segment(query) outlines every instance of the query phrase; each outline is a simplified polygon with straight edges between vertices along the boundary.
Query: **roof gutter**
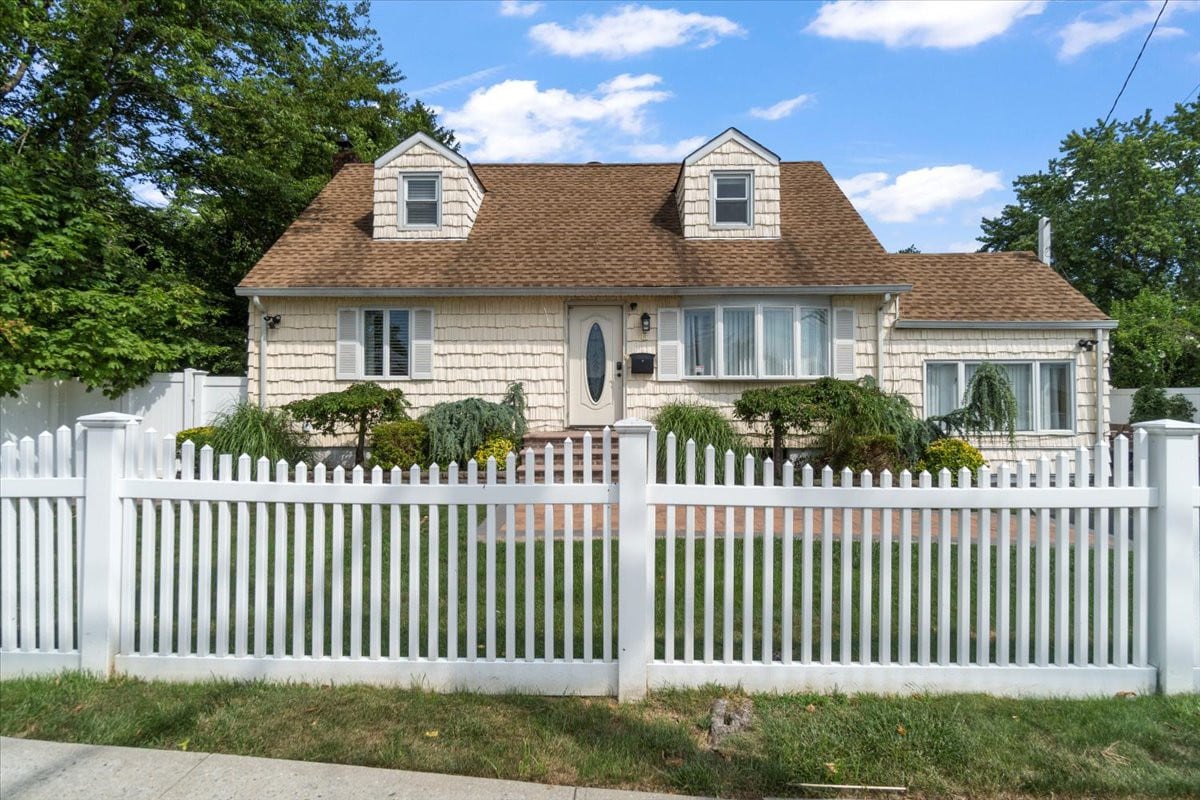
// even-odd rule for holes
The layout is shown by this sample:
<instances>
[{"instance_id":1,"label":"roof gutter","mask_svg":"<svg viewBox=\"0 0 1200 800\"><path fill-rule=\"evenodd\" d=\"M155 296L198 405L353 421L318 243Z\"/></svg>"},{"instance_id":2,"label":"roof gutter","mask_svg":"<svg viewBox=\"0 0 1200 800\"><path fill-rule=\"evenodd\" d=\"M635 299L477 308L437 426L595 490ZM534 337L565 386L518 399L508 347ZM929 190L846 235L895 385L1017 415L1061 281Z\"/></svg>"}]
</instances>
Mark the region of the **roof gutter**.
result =
<instances>
[{"instance_id":1,"label":"roof gutter","mask_svg":"<svg viewBox=\"0 0 1200 800\"><path fill-rule=\"evenodd\" d=\"M906 293L912 290L912 284L882 284L878 285L778 286L713 286L709 287L683 286L651 287L627 286L511 287L412 287L237 287L234 292L240 296L281 297L446 297L472 296L494 297L501 296L629 296L703 296L715 294L746 296L751 295L781 295L798 294L821 295L872 295ZM1088 323L1092 328L1097 323Z\"/></svg>"},{"instance_id":2,"label":"roof gutter","mask_svg":"<svg viewBox=\"0 0 1200 800\"><path fill-rule=\"evenodd\" d=\"M1111 330L1117 328L1117 320L1055 320L1033 321L943 320L920 320L908 319L897 321L894 327L904 329L946 329L950 330L973 329L1012 330L1039 330L1052 329L1075 330Z\"/></svg>"}]
</instances>

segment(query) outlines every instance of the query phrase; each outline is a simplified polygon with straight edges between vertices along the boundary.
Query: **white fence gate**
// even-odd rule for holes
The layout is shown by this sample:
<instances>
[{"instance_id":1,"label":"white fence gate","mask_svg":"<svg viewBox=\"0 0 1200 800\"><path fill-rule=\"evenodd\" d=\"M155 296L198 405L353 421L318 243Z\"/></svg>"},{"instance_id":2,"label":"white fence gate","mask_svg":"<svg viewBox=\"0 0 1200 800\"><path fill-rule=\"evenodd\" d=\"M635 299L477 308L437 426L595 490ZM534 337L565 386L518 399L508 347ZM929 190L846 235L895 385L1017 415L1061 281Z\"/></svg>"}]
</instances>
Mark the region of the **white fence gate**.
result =
<instances>
[{"instance_id":1,"label":"white fence gate","mask_svg":"<svg viewBox=\"0 0 1200 800\"><path fill-rule=\"evenodd\" d=\"M1001 694L1079 695L1200 691L1200 567L1196 425L1147 422L1128 440L1036 463L950 475L856 475L761 463L666 440L666 481L655 478L656 432L637 419L617 423L620 472L614 476L611 433L486 464L369 472L236 459L142 430L134 417L112 413L82 418L79 427L0 446L0 675L73 669L175 679L219 677L419 683L435 688L642 696L648 688L717 682L756 690L983 691Z\"/></svg>"}]
</instances>

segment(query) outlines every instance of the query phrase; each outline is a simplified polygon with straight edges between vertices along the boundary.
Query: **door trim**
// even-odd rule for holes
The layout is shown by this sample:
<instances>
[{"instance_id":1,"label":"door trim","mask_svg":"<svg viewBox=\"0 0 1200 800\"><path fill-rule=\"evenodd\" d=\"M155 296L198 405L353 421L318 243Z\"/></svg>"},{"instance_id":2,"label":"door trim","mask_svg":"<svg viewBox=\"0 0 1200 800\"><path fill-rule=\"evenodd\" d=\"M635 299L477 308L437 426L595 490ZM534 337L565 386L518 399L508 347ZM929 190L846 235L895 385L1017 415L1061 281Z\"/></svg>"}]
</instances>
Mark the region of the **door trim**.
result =
<instances>
[{"instance_id":1,"label":"door trim","mask_svg":"<svg viewBox=\"0 0 1200 800\"><path fill-rule=\"evenodd\" d=\"M564 426L568 429L572 429L571 412L570 337L571 333L571 311L576 308L613 309L617 311L618 324L615 336L619 340L615 349L623 363L625 359L625 307L622 301L585 301L568 301L564 303L563 372L563 388L562 393ZM613 397L615 422L623 417L625 406L625 377L614 378L613 389Z\"/></svg>"}]
</instances>

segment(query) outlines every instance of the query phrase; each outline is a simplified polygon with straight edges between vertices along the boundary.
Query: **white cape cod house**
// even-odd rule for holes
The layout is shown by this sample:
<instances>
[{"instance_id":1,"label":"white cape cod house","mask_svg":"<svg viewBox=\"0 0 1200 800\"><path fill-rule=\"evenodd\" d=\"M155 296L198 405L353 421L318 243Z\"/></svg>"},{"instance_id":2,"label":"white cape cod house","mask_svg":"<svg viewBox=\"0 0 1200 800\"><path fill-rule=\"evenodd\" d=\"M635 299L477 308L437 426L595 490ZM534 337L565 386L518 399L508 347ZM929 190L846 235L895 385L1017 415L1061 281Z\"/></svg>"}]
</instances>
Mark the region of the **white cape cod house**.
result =
<instances>
[{"instance_id":1,"label":"white cape cod house","mask_svg":"<svg viewBox=\"0 0 1200 800\"><path fill-rule=\"evenodd\" d=\"M240 284L237 292L252 299L249 344L249 394L274 406L367 380L399 386L420 413L438 402L472 396L498 399L512 381L524 384L532 431L607 425L623 417L651 418L669 400L694 400L727 408L747 387L834 377L851 379L873 376L885 390L903 394L926 416L956 408L974 365L985 360L1004 363L1017 393L1020 415L1015 453L999 438L988 454L998 458L1028 457L1091 444L1106 431L1106 333L1114 323L1032 253L888 254L819 162L783 162L768 149L731 127L677 164L473 164L422 133L412 136L372 164L346 163Z\"/></svg>"}]
</instances>

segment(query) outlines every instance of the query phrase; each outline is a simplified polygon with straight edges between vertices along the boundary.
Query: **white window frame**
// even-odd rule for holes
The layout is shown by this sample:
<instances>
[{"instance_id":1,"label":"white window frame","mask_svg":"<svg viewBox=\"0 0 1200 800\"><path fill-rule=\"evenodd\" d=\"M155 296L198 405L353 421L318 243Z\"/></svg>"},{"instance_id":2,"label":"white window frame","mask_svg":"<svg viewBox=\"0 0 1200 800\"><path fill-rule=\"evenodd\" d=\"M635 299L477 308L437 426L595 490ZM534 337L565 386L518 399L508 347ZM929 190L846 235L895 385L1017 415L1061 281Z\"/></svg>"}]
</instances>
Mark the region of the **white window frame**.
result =
<instances>
[{"instance_id":1,"label":"white window frame","mask_svg":"<svg viewBox=\"0 0 1200 800\"><path fill-rule=\"evenodd\" d=\"M1002 359L998 360L982 359L929 359L924 362L922 381L924 395L922 399L926 417L930 416L928 412L931 389L928 366L952 364L957 366L957 382L959 389L959 405L967 389L966 376L966 367L990 361L999 365L1012 365L1029 366L1031 370L1031 393L1029 418L1032 426L1028 429L1016 429L1019 434L1052 434L1075 435L1078 431L1078 391L1075 361L1070 359ZM1072 388L1070 409L1071 427L1066 429L1042 427L1041 388L1041 365L1067 365L1069 370L1069 380Z\"/></svg>"},{"instance_id":2,"label":"white window frame","mask_svg":"<svg viewBox=\"0 0 1200 800\"><path fill-rule=\"evenodd\" d=\"M720 229L749 229L754 227L754 171L738 170L712 171L710 175L710 204L709 220L711 228ZM717 222L716 214L717 200L717 177L727 178L732 177L745 179L746 195L744 200L747 208L747 222ZM726 198L724 202L729 202L734 198Z\"/></svg>"},{"instance_id":3,"label":"white window frame","mask_svg":"<svg viewBox=\"0 0 1200 800\"><path fill-rule=\"evenodd\" d=\"M699 381L771 381L805 379L815 379L833 376L833 339L832 320L833 308L810 299L788 302L781 297L759 300L731 298L729 303L707 303L687 304L682 307L680 327L683 344L685 367L690 363L687 359L686 316L689 312L710 311L714 313L714 375L693 375L685 369L681 379ZM727 375L725 361L724 328L724 313L725 309L754 309L755 353L755 375ZM792 313L792 373L784 375L765 374L765 350L763 310L768 309L790 309ZM801 318L806 310L823 310L826 314L826 372L822 374L802 374Z\"/></svg>"},{"instance_id":4,"label":"white window frame","mask_svg":"<svg viewBox=\"0 0 1200 800\"><path fill-rule=\"evenodd\" d=\"M413 326L415 309L407 307L364 307L358 310L359 318L358 324L359 336L359 377L364 380L391 381L412 380L413 362ZM390 346L391 312L402 311L408 313L408 346L409 350L408 365L408 375L390 375ZM366 370L366 339L365 316L367 312L382 312L385 329L383 339L382 360L384 375L367 375Z\"/></svg>"},{"instance_id":5,"label":"white window frame","mask_svg":"<svg viewBox=\"0 0 1200 800\"><path fill-rule=\"evenodd\" d=\"M435 230L441 228L442 216L442 175L438 172L429 172L425 173L404 173L399 178L399 228L410 230ZM408 202L407 189L409 181L414 179L421 180L433 179L435 183L435 198L436 222L432 224L409 223L408 218ZM424 200L412 201L415 202L431 202Z\"/></svg>"}]
</instances>

